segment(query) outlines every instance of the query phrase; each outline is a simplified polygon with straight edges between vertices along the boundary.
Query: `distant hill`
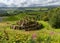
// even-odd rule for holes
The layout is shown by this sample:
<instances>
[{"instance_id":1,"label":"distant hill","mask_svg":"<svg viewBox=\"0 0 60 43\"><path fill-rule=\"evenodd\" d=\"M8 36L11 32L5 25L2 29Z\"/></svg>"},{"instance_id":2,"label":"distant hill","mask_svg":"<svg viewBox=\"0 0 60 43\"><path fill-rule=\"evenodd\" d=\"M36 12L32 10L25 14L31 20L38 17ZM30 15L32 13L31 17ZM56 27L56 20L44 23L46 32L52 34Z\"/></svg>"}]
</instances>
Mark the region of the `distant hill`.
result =
<instances>
[{"instance_id":1,"label":"distant hill","mask_svg":"<svg viewBox=\"0 0 60 43\"><path fill-rule=\"evenodd\" d=\"M54 6L45 6L33 7L0 7L0 10L22 10L31 9L29 10L33 9L42 8L46 8L50 9L53 8L60 7L60 6L56 6L58 5ZM0 6L1 6L1 5L0 4ZM6 6L6 5L5 4L5 6Z\"/></svg>"}]
</instances>

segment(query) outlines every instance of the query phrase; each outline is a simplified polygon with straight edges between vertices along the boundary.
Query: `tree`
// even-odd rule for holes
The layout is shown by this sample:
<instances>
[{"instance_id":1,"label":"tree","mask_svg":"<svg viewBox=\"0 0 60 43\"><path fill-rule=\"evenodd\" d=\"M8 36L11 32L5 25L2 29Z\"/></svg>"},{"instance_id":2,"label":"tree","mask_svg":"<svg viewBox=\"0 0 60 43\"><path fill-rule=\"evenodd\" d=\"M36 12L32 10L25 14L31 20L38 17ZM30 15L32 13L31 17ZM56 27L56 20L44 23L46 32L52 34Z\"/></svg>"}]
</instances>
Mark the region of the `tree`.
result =
<instances>
[{"instance_id":1,"label":"tree","mask_svg":"<svg viewBox=\"0 0 60 43\"><path fill-rule=\"evenodd\" d=\"M56 28L60 28L60 8L53 9L53 12L50 12L51 14L49 21L52 26Z\"/></svg>"}]
</instances>

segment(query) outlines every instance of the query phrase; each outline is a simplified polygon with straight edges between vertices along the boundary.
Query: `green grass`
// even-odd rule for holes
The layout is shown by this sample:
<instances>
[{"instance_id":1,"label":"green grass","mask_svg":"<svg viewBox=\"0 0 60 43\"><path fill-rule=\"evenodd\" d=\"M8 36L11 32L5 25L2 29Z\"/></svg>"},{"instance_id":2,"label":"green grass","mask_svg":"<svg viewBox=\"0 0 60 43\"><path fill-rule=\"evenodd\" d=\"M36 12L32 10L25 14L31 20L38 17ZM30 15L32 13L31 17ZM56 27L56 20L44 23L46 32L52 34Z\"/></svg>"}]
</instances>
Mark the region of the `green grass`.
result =
<instances>
[{"instance_id":1,"label":"green grass","mask_svg":"<svg viewBox=\"0 0 60 43\"><path fill-rule=\"evenodd\" d=\"M11 16L7 17L4 22L1 22L0 25L0 43L60 43L60 29L56 29L52 28L48 22L42 21L36 21L39 23L43 24L44 28L40 30L30 31L18 30L10 29L10 27L12 24L16 24L17 21L24 18L24 17L28 15L24 14L20 14L22 15L18 14L20 15Z\"/></svg>"},{"instance_id":2,"label":"green grass","mask_svg":"<svg viewBox=\"0 0 60 43\"><path fill-rule=\"evenodd\" d=\"M6 21L15 21L23 19L26 15L27 17L27 14L17 14L19 15L9 16L5 19L3 20Z\"/></svg>"},{"instance_id":3,"label":"green grass","mask_svg":"<svg viewBox=\"0 0 60 43\"><path fill-rule=\"evenodd\" d=\"M7 22L4 22L0 23L0 43L60 43L60 29L54 29L46 22L42 21L38 21L38 22L43 24L44 26L44 28L40 30L33 31L29 31L19 30L14 30L9 28L9 27L11 24L15 24L17 22L15 21L11 22L11 21Z\"/></svg>"},{"instance_id":4,"label":"green grass","mask_svg":"<svg viewBox=\"0 0 60 43\"><path fill-rule=\"evenodd\" d=\"M41 21L37 21L42 24L43 24L44 28L48 29L52 29L49 23L47 22Z\"/></svg>"}]
</instances>

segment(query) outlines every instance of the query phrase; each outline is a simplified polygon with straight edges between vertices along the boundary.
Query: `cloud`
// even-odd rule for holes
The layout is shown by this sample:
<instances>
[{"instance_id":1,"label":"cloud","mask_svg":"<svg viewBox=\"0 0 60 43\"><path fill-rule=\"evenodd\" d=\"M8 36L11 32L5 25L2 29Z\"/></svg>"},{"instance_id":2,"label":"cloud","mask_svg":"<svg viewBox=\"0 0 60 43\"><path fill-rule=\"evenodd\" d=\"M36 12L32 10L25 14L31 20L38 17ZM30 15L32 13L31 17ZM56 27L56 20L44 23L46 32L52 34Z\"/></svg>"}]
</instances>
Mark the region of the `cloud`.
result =
<instances>
[{"instance_id":1,"label":"cloud","mask_svg":"<svg viewBox=\"0 0 60 43\"><path fill-rule=\"evenodd\" d=\"M1 3L8 6L9 7L34 7L39 6L43 6L56 5L60 5L60 0L0 0L0 4ZM2 7L2 6L1 5L1 7Z\"/></svg>"},{"instance_id":2,"label":"cloud","mask_svg":"<svg viewBox=\"0 0 60 43\"><path fill-rule=\"evenodd\" d=\"M3 6L3 7L7 7L7 5L3 3L0 3L0 7Z\"/></svg>"}]
</instances>

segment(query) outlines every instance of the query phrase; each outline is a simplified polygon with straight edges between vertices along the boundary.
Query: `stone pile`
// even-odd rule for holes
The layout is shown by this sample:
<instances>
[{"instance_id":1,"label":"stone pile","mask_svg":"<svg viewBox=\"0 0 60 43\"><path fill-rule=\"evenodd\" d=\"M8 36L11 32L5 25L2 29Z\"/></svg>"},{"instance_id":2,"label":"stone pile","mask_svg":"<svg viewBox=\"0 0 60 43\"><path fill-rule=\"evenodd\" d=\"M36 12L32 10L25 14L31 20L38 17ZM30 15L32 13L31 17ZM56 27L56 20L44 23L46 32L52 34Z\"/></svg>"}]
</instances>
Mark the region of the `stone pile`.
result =
<instances>
[{"instance_id":1,"label":"stone pile","mask_svg":"<svg viewBox=\"0 0 60 43\"><path fill-rule=\"evenodd\" d=\"M38 23L36 20L31 20L26 18L26 19L18 21L14 26L14 24L10 26L11 29L20 30L24 30L28 31L33 30L38 30L44 27L43 26L43 25Z\"/></svg>"}]
</instances>

